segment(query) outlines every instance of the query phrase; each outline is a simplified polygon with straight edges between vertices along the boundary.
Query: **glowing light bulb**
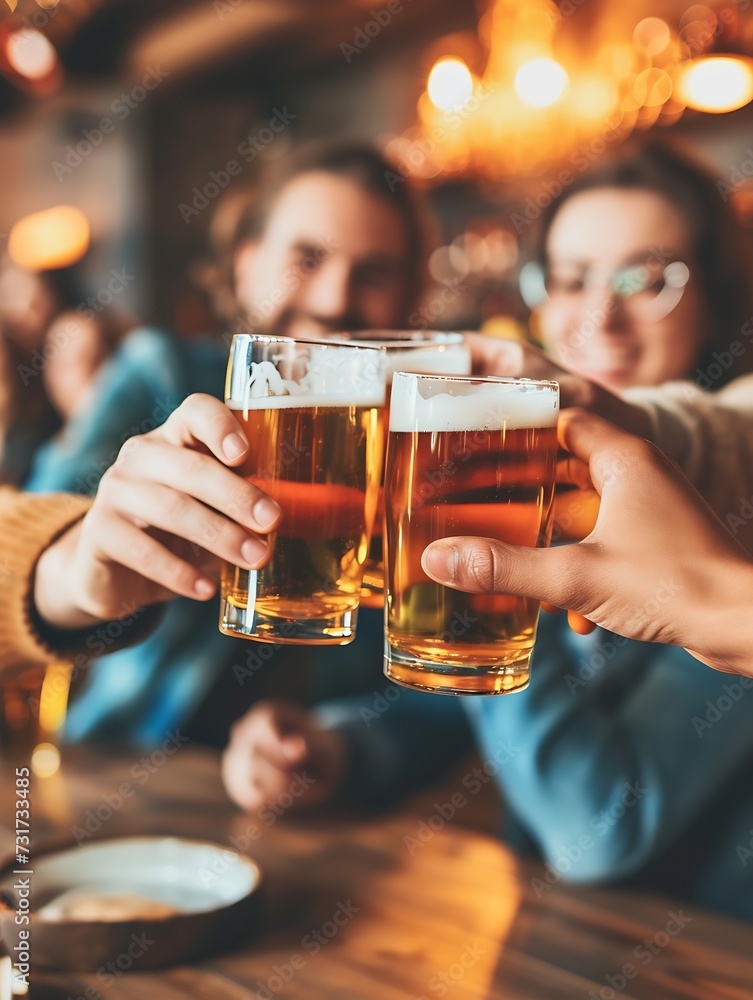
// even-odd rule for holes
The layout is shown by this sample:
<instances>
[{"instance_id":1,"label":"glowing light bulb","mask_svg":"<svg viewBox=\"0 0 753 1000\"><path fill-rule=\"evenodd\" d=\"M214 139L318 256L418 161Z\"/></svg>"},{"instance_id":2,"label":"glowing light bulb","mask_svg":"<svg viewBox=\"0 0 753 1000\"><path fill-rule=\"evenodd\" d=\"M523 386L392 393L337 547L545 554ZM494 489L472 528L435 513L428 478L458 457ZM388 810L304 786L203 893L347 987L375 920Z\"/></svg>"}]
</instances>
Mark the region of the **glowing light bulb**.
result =
<instances>
[{"instance_id":1,"label":"glowing light bulb","mask_svg":"<svg viewBox=\"0 0 753 1000\"><path fill-rule=\"evenodd\" d=\"M514 81L514 88L520 100L529 105L536 107L547 107L553 104L564 94L568 84L568 77L564 68L552 58L539 58L524 63L516 73Z\"/></svg>"},{"instance_id":2,"label":"glowing light bulb","mask_svg":"<svg viewBox=\"0 0 753 1000\"><path fill-rule=\"evenodd\" d=\"M40 270L64 267L73 264L83 256L89 246L90 229L87 217L78 209L72 206L59 206L21 218L12 228L8 237L8 252L13 261L20 266L30 270Z\"/></svg>"},{"instance_id":3,"label":"glowing light bulb","mask_svg":"<svg viewBox=\"0 0 753 1000\"><path fill-rule=\"evenodd\" d=\"M31 768L34 774L38 777L49 777L56 773L60 767L61 757L60 752L57 747L49 743L40 743L33 750L31 756Z\"/></svg>"},{"instance_id":4,"label":"glowing light bulb","mask_svg":"<svg viewBox=\"0 0 753 1000\"><path fill-rule=\"evenodd\" d=\"M35 29L30 28L17 31L8 36L6 44L6 53L9 64L16 72L30 80L40 80L47 76L55 70L57 63L57 55L54 48L47 38Z\"/></svg>"},{"instance_id":5,"label":"glowing light bulb","mask_svg":"<svg viewBox=\"0 0 753 1000\"><path fill-rule=\"evenodd\" d=\"M473 78L467 66L462 60L453 57L439 59L433 67L429 75L427 87L428 95L433 105L443 111L457 111L465 105L473 94Z\"/></svg>"},{"instance_id":6,"label":"glowing light bulb","mask_svg":"<svg viewBox=\"0 0 753 1000\"><path fill-rule=\"evenodd\" d=\"M745 105L753 99L753 68L750 60L731 56L708 56L688 61L682 69L678 85L678 95L688 107L701 111L713 113L721 113L733 111Z\"/></svg>"}]
</instances>

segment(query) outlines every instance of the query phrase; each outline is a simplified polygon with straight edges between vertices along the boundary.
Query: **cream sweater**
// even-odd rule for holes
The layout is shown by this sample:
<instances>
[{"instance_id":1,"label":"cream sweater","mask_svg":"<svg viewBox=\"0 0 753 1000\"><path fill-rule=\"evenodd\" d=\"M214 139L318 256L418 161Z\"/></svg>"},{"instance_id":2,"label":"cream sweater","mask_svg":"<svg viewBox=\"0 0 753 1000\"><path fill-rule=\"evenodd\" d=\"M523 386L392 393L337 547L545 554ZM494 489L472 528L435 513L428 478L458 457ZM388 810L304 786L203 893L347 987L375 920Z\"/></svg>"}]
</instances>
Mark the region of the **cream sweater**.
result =
<instances>
[{"instance_id":1,"label":"cream sweater","mask_svg":"<svg viewBox=\"0 0 753 1000\"><path fill-rule=\"evenodd\" d=\"M703 496L728 529L748 551L753 553L753 374L740 377L716 393L705 392L691 382L677 382L650 388L635 388L624 392L622 397L646 410L652 423L652 439L666 455L675 461Z\"/></svg>"}]
</instances>

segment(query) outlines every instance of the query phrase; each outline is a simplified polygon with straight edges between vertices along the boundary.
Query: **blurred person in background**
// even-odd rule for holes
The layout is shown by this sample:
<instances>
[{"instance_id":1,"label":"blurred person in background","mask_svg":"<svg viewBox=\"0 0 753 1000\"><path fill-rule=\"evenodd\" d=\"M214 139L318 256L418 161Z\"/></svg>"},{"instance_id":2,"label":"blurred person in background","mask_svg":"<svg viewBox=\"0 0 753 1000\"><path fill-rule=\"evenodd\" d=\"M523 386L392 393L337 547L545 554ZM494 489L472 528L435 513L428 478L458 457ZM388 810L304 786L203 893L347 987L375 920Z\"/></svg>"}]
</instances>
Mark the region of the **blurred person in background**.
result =
<instances>
[{"instance_id":1,"label":"blurred person in background","mask_svg":"<svg viewBox=\"0 0 753 1000\"><path fill-rule=\"evenodd\" d=\"M17 485L22 484L29 472L36 450L60 428L60 419L48 398L40 375L43 359L42 351L45 333L53 319L63 306L64 296L71 283L71 269L65 269L63 275L52 271L39 272L20 267L5 253L0 259L0 441L0 482Z\"/></svg>"},{"instance_id":2,"label":"blurred person in background","mask_svg":"<svg viewBox=\"0 0 753 1000\"><path fill-rule=\"evenodd\" d=\"M34 464L44 461L45 449L62 431L77 408L85 403L87 393L99 368L133 321L124 311L84 308L84 285L80 264L53 270L34 271L18 266L6 255L0 263L0 390L0 434L3 444L0 460L0 481L18 486L26 480Z\"/></svg>"},{"instance_id":3,"label":"blurred person in background","mask_svg":"<svg viewBox=\"0 0 753 1000\"><path fill-rule=\"evenodd\" d=\"M261 703L235 726L224 764L227 787L239 805L259 810L288 787L293 770L306 768L318 778L312 802L345 799L372 806L384 805L440 776L457 759L470 723L473 737L507 805L504 836L522 851L542 857L556 874L580 882L611 881L668 892L744 917L753 918L753 875L740 866L735 850L753 827L753 799L745 778L753 765L753 730L743 688L705 669L682 649L626 640L600 629L587 636L570 632L563 616L544 617L539 627L530 686L522 695L455 699L405 691L375 714L374 695L324 704L312 714L289 702ZM579 401L651 436L653 425L682 439L697 427L693 412L696 373L717 372L712 387L725 401L701 409L706 433L683 457L691 466L711 450L718 479L706 481L703 465L695 470L722 516L725 497L749 497L753 463L738 464L738 456L750 456L753 407L750 372L753 365L753 337L742 352L730 349L753 314L739 228L710 176L676 153L651 145L624 152L584 175L554 202L544 224L541 260L547 297L539 312L541 339L566 371L532 349L476 341L476 363L486 374L519 374L560 379L565 407ZM671 576L632 613L641 636L655 636L650 621L660 605L675 600L677 583ZM490 547L476 544L478 589L492 589ZM677 398L688 411L685 424L676 414Z\"/></svg>"},{"instance_id":4,"label":"blurred person in background","mask_svg":"<svg viewBox=\"0 0 753 1000\"><path fill-rule=\"evenodd\" d=\"M232 329L295 336L327 333L337 329L404 328L421 294L427 256L426 224L420 203L410 183L391 185L392 167L374 148L359 145L309 146L283 164L275 163L236 227L233 253L229 257L238 309ZM66 724L67 740L108 740L152 745L161 742L166 731L180 725L194 738L223 746L229 724L285 668L291 687L304 676L306 664L316 658L313 650L276 651L273 669L254 672L253 681L241 686L232 668L259 662L254 645L219 634L216 608L179 601L169 607L157 632L144 645L115 655L89 673L85 685L72 701ZM63 432L38 458L25 485L30 491L93 494L103 473L113 464L125 439L159 426L189 393L223 394L228 338L181 342L164 331L143 328L133 331L99 373L90 400L76 411ZM359 640L371 646L380 638L381 613L361 616ZM339 657L344 664L364 658L344 648Z\"/></svg>"},{"instance_id":5,"label":"blurred person in background","mask_svg":"<svg viewBox=\"0 0 753 1000\"><path fill-rule=\"evenodd\" d=\"M94 389L95 378L101 367L113 353L123 333L124 323L120 317L106 312L89 315L71 311L59 314L50 325L43 342L43 353L47 359L41 374L44 387L48 398L64 425L82 408L88 405L90 395Z\"/></svg>"}]
</instances>

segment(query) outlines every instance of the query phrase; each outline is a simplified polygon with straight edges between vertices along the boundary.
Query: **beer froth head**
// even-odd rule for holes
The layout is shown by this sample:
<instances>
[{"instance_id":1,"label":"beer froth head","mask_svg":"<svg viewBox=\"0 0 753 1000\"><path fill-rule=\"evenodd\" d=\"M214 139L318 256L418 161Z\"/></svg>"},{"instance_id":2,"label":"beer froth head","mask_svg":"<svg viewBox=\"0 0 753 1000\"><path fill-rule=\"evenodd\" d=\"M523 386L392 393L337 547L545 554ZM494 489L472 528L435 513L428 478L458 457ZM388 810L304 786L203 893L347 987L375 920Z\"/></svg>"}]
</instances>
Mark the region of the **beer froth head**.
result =
<instances>
[{"instance_id":1,"label":"beer froth head","mask_svg":"<svg viewBox=\"0 0 753 1000\"><path fill-rule=\"evenodd\" d=\"M427 223L415 191L377 151L365 145L307 147L283 166L274 163L274 173L263 180L237 228L233 267L237 304L255 331L294 337L318 337L334 331L403 327L421 292L424 281Z\"/></svg>"},{"instance_id":2,"label":"beer froth head","mask_svg":"<svg viewBox=\"0 0 753 1000\"><path fill-rule=\"evenodd\" d=\"M559 390L556 382L498 378L480 379L419 375L398 372L393 381L389 430L395 432L450 433L508 431L520 429L556 427L559 408Z\"/></svg>"}]
</instances>

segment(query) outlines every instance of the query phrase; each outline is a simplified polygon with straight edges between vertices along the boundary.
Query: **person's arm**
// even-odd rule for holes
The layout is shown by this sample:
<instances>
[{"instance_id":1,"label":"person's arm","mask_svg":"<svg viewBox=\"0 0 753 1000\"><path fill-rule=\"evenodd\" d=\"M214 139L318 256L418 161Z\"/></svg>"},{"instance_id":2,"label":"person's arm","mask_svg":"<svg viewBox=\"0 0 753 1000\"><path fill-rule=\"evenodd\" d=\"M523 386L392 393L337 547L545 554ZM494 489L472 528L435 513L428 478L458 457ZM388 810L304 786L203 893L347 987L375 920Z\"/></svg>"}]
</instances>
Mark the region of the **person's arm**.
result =
<instances>
[{"instance_id":1,"label":"person's arm","mask_svg":"<svg viewBox=\"0 0 753 1000\"><path fill-rule=\"evenodd\" d=\"M601 633L589 644L569 634L563 618L543 620L533 659L531 684L525 693L504 698L467 699L465 704L483 754L489 754L503 736L509 751L495 778L507 803L537 843L545 859L570 882L618 880L639 871L692 826L752 752L751 712L753 680L727 677L706 669L678 648L629 643L610 633ZM716 726L708 722L709 705L730 705Z\"/></svg>"},{"instance_id":2,"label":"person's arm","mask_svg":"<svg viewBox=\"0 0 753 1000\"><path fill-rule=\"evenodd\" d=\"M270 556L266 535L275 528L282 514L277 503L233 471L247 456L248 444L242 429L230 410L213 397L198 394L188 398L159 429L128 439L113 465L103 476L95 499L84 518L43 551L36 565L33 592L35 612L48 629L68 630L85 629L97 623L130 615L134 609L168 600L176 595L207 601L217 590L209 565L217 557L246 569L258 569Z\"/></svg>"},{"instance_id":3,"label":"person's arm","mask_svg":"<svg viewBox=\"0 0 753 1000\"><path fill-rule=\"evenodd\" d=\"M447 538L428 545L423 557L424 571L435 581L464 591L520 594L574 610L592 622L630 638L685 646L700 661L719 670L753 675L753 562L679 471L651 443L628 434L596 416L573 409L561 415L559 429L561 444L576 457L570 460L570 479L592 483L602 498L595 528L582 542L545 549L518 548L489 538Z\"/></svg>"},{"instance_id":4,"label":"person's arm","mask_svg":"<svg viewBox=\"0 0 753 1000\"><path fill-rule=\"evenodd\" d=\"M33 496L19 492L10 487L0 487L0 536L2 547L0 551L0 671L5 672L24 667L45 665L55 658L69 658L79 650L74 636L67 636L72 641L56 646L45 633L36 613L32 596L34 568L42 552L69 528L83 517L91 504L88 500L67 495Z\"/></svg>"},{"instance_id":5,"label":"person's arm","mask_svg":"<svg viewBox=\"0 0 753 1000\"><path fill-rule=\"evenodd\" d=\"M650 421L649 438L678 465L731 532L749 551L753 551L753 374L739 377L718 392L704 391L691 382L671 383L657 387L628 389L622 395L625 401L644 410Z\"/></svg>"}]
</instances>

